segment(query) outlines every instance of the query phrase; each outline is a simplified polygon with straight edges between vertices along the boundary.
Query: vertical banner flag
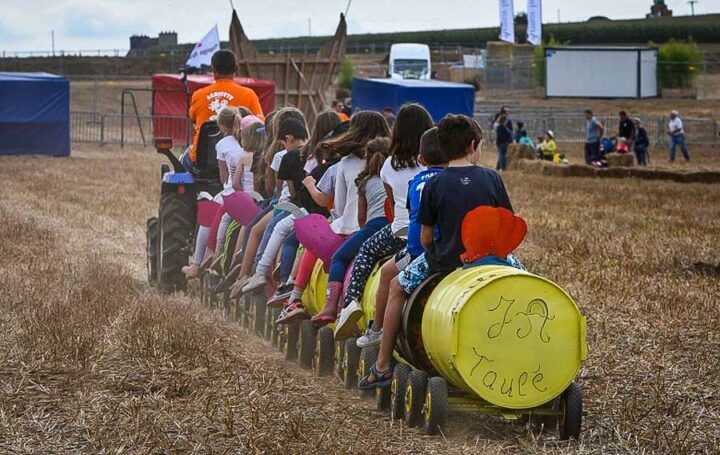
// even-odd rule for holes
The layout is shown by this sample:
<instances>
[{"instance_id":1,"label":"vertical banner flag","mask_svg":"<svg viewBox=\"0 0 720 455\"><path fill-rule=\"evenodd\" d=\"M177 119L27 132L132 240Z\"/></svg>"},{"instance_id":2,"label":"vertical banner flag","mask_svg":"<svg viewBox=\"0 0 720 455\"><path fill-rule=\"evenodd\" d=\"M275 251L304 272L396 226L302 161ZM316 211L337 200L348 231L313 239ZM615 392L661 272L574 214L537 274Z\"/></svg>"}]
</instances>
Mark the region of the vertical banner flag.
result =
<instances>
[{"instance_id":1,"label":"vertical banner flag","mask_svg":"<svg viewBox=\"0 0 720 455\"><path fill-rule=\"evenodd\" d=\"M500 12L500 34L499 38L503 41L514 43L515 42L514 19L514 11L513 0L499 0Z\"/></svg>"},{"instance_id":2,"label":"vertical banner flag","mask_svg":"<svg viewBox=\"0 0 720 455\"><path fill-rule=\"evenodd\" d=\"M217 25L216 25L203 37L201 41L196 44L189 56L186 63L186 66L199 68L203 65L211 66L211 58L214 53L215 52L220 49L220 43Z\"/></svg>"},{"instance_id":3,"label":"vertical banner flag","mask_svg":"<svg viewBox=\"0 0 720 455\"><path fill-rule=\"evenodd\" d=\"M542 0L528 0L527 5L527 19L528 23L527 28L527 41L534 45L541 45L542 41Z\"/></svg>"}]
</instances>

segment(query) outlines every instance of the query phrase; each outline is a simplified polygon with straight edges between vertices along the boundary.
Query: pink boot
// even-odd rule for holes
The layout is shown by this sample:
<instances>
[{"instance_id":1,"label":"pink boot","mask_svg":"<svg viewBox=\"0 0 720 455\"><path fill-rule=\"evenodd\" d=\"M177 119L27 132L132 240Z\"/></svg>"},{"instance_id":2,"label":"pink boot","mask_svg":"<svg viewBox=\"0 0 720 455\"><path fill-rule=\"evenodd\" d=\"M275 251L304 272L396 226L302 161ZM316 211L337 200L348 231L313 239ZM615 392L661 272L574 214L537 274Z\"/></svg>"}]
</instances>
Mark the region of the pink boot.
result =
<instances>
[{"instance_id":1,"label":"pink boot","mask_svg":"<svg viewBox=\"0 0 720 455\"><path fill-rule=\"evenodd\" d=\"M322 326L335 322L337 315L337 307L341 296L343 285L341 282L329 282L328 286L325 305L319 313L312 318L312 321L315 325Z\"/></svg>"}]
</instances>

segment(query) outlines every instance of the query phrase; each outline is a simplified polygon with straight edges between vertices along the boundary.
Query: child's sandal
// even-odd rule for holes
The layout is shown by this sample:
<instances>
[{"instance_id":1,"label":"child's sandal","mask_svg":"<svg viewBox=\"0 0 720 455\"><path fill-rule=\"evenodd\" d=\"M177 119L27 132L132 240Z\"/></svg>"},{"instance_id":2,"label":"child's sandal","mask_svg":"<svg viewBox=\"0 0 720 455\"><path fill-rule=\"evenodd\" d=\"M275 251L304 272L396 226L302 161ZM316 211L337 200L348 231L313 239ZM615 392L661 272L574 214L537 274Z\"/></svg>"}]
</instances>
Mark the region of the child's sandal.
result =
<instances>
[{"instance_id":1,"label":"child's sandal","mask_svg":"<svg viewBox=\"0 0 720 455\"><path fill-rule=\"evenodd\" d=\"M367 375L362 378L358 385L359 390L371 390L375 388L385 388L391 385L394 367L394 362L391 363L387 370L381 371L377 370L375 363L371 366L370 371ZM371 375L374 379L371 383L370 379Z\"/></svg>"}]
</instances>

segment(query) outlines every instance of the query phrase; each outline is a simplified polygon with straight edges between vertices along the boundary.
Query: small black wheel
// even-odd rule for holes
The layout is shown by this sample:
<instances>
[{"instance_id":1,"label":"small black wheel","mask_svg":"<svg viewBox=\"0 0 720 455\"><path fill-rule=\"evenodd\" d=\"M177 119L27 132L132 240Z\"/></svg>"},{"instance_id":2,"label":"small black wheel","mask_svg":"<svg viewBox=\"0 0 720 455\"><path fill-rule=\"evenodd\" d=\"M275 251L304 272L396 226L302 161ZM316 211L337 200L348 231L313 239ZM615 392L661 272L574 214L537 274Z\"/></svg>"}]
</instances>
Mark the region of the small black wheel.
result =
<instances>
[{"instance_id":1,"label":"small black wheel","mask_svg":"<svg viewBox=\"0 0 720 455\"><path fill-rule=\"evenodd\" d=\"M205 275L201 274L200 278L199 291L201 303L201 305L207 307L208 304L207 295L205 288Z\"/></svg>"},{"instance_id":2,"label":"small black wheel","mask_svg":"<svg viewBox=\"0 0 720 455\"><path fill-rule=\"evenodd\" d=\"M155 286L157 282L158 240L158 217L152 217L147 220L146 239L146 247L147 273L148 281L151 286Z\"/></svg>"},{"instance_id":3,"label":"small black wheel","mask_svg":"<svg viewBox=\"0 0 720 455\"><path fill-rule=\"evenodd\" d=\"M284 346L286 360L293 360L297 359L298 355L298 346L299 332L300 330L298 322L293 322L282 327L285 333L285 348Z\"/></svg>"},{"instance_id":4,"label":"small black wheel","mask_svg":"<svg viewBox=\"0 0 720 455\"><path fill-rule=\"evenodd\" d=\"M334 357L334 342L333 331L327 327L322 327L317 331L315 350L313 361L313 368L317 376L324 376L332 372Z\"/></svg>"},{"instance_id":5,"label":"small black wheel","mask_svg":"<svg viewBox=\"0 0 720 455\"><path fill-rule=\"evenodd\" d=\"M361 349L360 360L359 362L357 375L358 377L358 382L369 373L371 368L375 363L378 357L379 349L377 346L369 346ZM374 390L365 390L361 392L362 396L374 396Z\"/></svg>"},{"instance_id":6,"label":"small black wheel","mask_svg":"<svg viewBox=\"0 0 720 455\"><path fill-rule=\"evenodd\" d=\"M208 293L208 297L209 301L208 306L209 308L214 309L218 308L218 295L210 288L210 284L208 280L206 278L206 292Z\"/></svg>"},{"instance_id":7,"label":"small black wheel","mask_svg":"<svg viewBox=\"0 0 720 455\"><path fill-rule=\"evenodd\" d=\"M268 341L272 341L272 331L274 319L272 317L272 309L266 305L265 306L264 322L263 335L264 339Z\"/></svg>"},{"instance_id":8,"label":"small black wheel","mask_svg":"<svg viewBox=\"0 0 720 455\"><path fill-rule=\"evenodd\" d=\"M284 338L284 329L279 325L274 323L279 315L280 310L276 308L272 308L270 321L272 334L272 344L278 352L284 352L285 347Z\"/></svg>"},{"instance_id":9,"label":"small black wheel","mask_svg":"<svg viewBox=\"0 0 720 455\"><path fill-rule=\"evenodd\" d=\"M254 313L254 308L253 303L250 296L241 296L241 302L243 310L243 325L246 329L250 330L254 325L253 317Z\"/></svg>"},{"instance_id":10,"label":"small black wheel","mask_svg":"<svg viewBox=\"0 0 720 455\"><path fill-rule=\"evenodd\" d=\"M412 370L408 376L407 384L405 392L405 401L404 418L408 427L417 427L423 424L423 409L425 398L425 394L427 387L427 375L423 372L419 370Z\"/></svg>"},{"instance_id":11,"label":"small black wheel","mask_svg":"<svg viewBox=\"0 0 720 455\"><path fill-rule=\"evenodd\" d=\"M391 392L390 388L386 387L376 387L375 390L375 398L376 408L379 410L386 410L390 407L391 397Z\"/></svg>"},{"instance_id":12,"label":"small black wheel","mask_svg":"<svg viewBox=\"0 0 720 455\"><path fill-rule=\"evenodd\" d=\"M583 409L582 398L582 392L579 385L573 382L564 392L560 400L560 407L561 413L559 425L560 431L560 440L566 440L572 438L579 439L581 430Z\"/></svg>"},{"instance_id":13,"label":"small black wheel","mask_svg":"<svg viewBox=\"0 0 720 455\"><path fill-rule=\"evenodd\" d=\"M316 329L314 325L311 321L306 319L300 322L300 333L298 345L299 360L300 366L307 369L311 368L315 351L315 347Z\"/></svg>"},{"instance_id":14,"label":"small black wheel","mask_svg":"<svg viewBox=\"0 0 720 455\"><path fill-rule=\"evenodd\" d=\"M407 364L397 364L394 369L390 390L390 402L391 420L398 420L404 418L405 400L405 392L406 390L408 377L412 369Z\"/></svg>"},{"instance_id":15,"label":"small black wheel","mask_svg":"<svg viewBox=\"0 0 720 455\"><path fill-rule=\"evenodd\" d=\"M253 331L257 334L261 336L263 335L264 331L266 304L263 298L257 296L253 296L252 298L254 302L253 327Z\"/></svg>"},{"instance_id":16,"label":"small black wheel","mask_svg":"<svg viewBox=\"0 0 720 455\"><path fill-rule=\"evenodd\" d=\"M345 340L341 341L336 341L335 346L335 373L337 377L342 382L344 378L344 360L345 344Z\"/></svg>"},{"instance_id":17,"label":"small black wheel","mask_svg":"<svg viewBox=\"0 0 720 455\"><path fill-rule=\"evenodd\" d=\"M447 423L448 405L448 394L447 383L445 379L441 377L433 377L428 380L423 411L425 427L425 433L429 435L434 435L445 431Z\"/></svg>"},{"instance_id":18,"label":"small black wheel","mask_svg":"<svg viewBox=\"0 0 720 455\"><path fill-rule=\"evenodd\" d=\"M345 340L345 350L343 358L343 382L346 389L350 389L357 387L358 379L357 372L360 360L360 350L357 346L355 338L349 338Z\"/></svg>"}]
</instances>

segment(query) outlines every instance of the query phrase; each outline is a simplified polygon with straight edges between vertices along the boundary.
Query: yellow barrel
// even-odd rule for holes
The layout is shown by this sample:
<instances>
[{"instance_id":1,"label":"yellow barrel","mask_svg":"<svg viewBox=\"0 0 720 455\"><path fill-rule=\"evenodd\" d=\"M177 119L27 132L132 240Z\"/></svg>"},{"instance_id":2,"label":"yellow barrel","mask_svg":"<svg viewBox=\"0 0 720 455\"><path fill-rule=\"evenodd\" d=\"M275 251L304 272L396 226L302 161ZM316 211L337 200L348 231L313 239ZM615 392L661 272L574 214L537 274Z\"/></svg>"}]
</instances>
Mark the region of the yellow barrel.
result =
<instances>
[{"instance_id":1,"label":"yellow barrel","mask_svg":"<svg viewBox=\"0 0 720 455\"><path fill-rule=\"evenodd\" d=\"M457 388L473 393L492 404L509 409L527 409L541 405L560 395L573 381L586 357L585 330L585 318L565 291L546 279L511 267L495 266L484 266L459 270L447 276L433 291L424 310L422 324L424 346L433 365L439 373Z\"/></svg>"},{"instance_id":2,"label":"yellow barrel","mask_svg":"<svg viewBox=\"0 0 720 455\"><path fill-rule=\"evenodd\" d=\"M309 281L302 296L302 301L308 314L313 315L318 314L324 305L325 301L328 282L328 275L323 268L323 264L321 260L317 260L315 264Z\"/></svg>"},{"instance_id":3,"label":"yellow barrel","mask_svg":"<svg viewBox=\"0 0 720 455\"><path fill-rule=\"evenodd\" d=\"M373 320L375 307L375 299L380 280L380 269L385 264L386 260L382 260L374 265L365 287L364 290L361 303L361 307L364 315L358 323L359 327L363 333L367 329L368 321Z\"/></svg>"}]
</instances>

